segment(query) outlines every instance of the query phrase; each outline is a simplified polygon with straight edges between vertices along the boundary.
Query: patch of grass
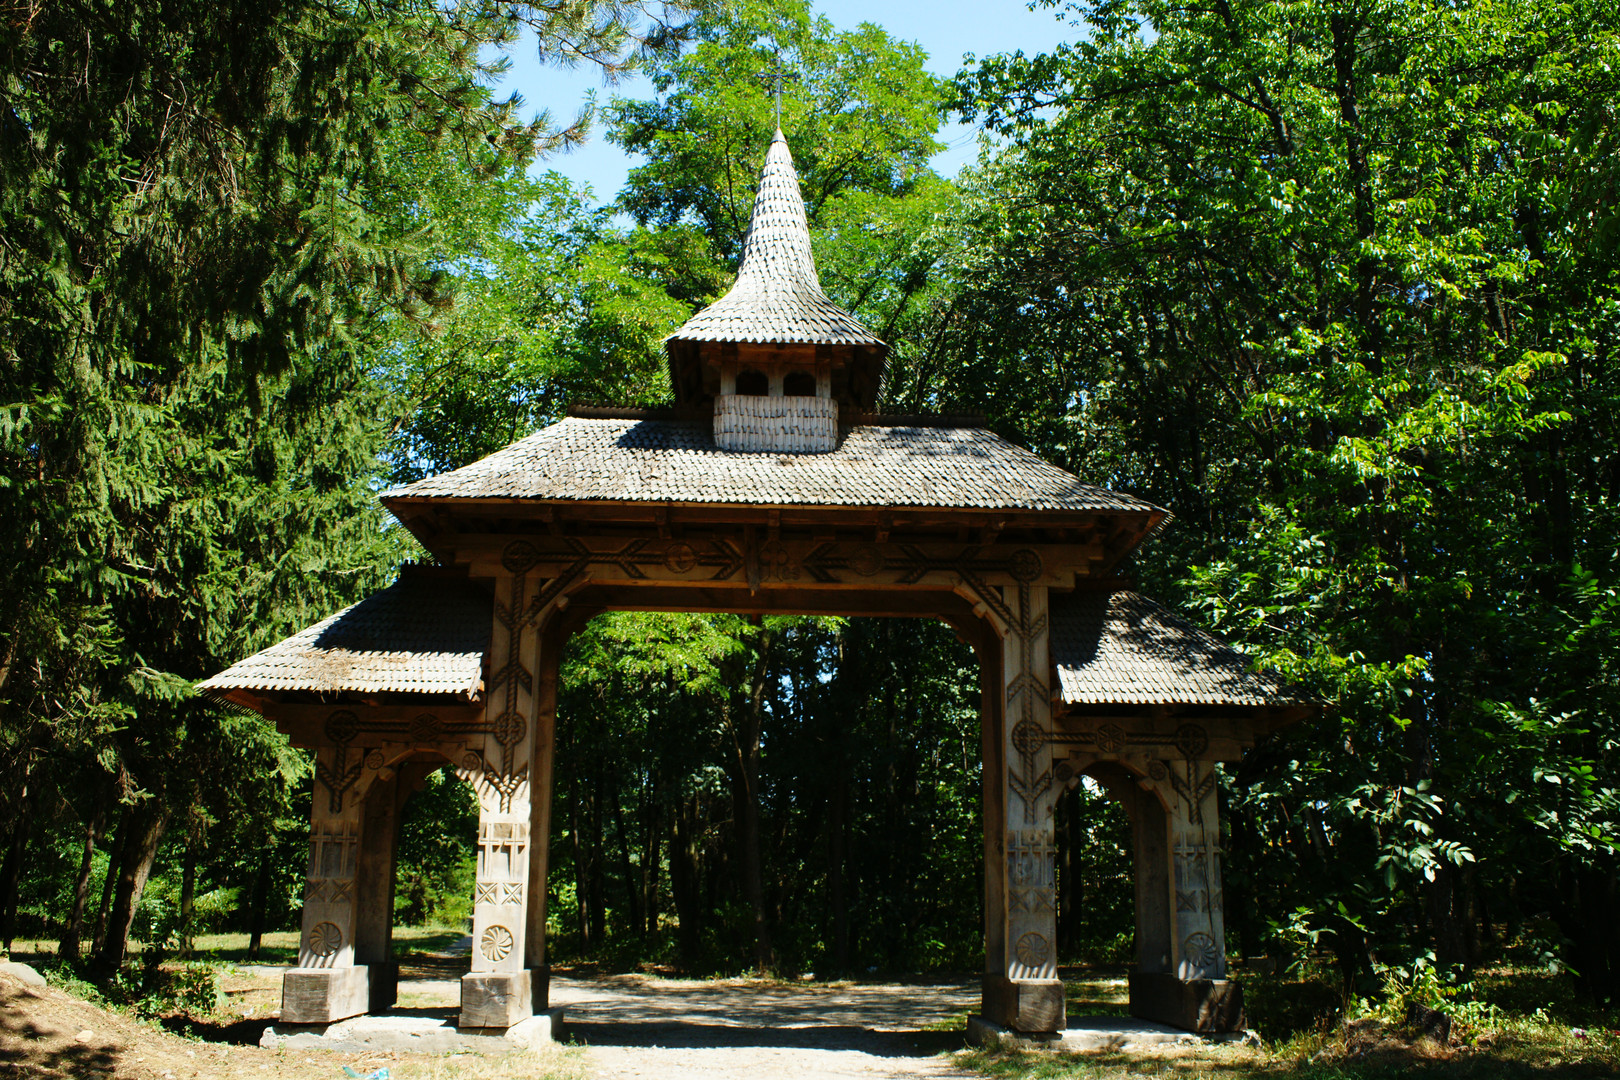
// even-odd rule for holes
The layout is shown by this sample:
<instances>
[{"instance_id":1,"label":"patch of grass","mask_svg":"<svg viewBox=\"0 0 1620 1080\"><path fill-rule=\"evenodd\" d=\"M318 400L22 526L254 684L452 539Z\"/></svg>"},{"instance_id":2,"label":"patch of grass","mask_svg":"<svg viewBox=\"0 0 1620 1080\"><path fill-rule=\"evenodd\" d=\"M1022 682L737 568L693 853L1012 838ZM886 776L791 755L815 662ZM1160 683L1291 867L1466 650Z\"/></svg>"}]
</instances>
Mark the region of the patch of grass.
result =
<instances>
[{"instance_id":1,"label":"patch of grass","mask_svg":"<svg viewBox=\"0 0 1620 1080\"><path fill-rule=\"evenodd\" d=\"M1343 997L1337 988L1320 979L1291 979L1272 976L1244 976L1242 981L1248 1025L1269 1042L1280 1042L1305 1033L1324 1033L1332 1030L1342 1021Z\"/></svg>"},{"instance_id":2,"label":"patch of grass","mask_svg":"<svg viewBox=\"0 0 1620 1080\"><path fill-rule=\"evenodd\" d=\"M251 960L247 957L250 935L243 933L225 933L200 935L193 939L192 956L198 960L215 963L276 965L296 964L300 935L300 931L276 931L262 935L259 955Z\"/></svg>"},{"instance_id":3,"label":"patch of grass","mask_svg":"<svg viewBox=\"0 0 1620 1080\"><path fill-rule=\"evenodd\" d=\"M1540 1014L1495 1020L1487 1027L1465 1027L1446 1045L1374 1019L1362 1019L1329 1031L1306 1031L1268 1049L1207 1045L1127 1055L1105 1054L1083 1055L1017 1051L974 1050L955 1055L959 1065L990 1076L1026 1080L1122 1080L1145 1076L1166 1076L1189 1080L1398 1080L1412 1076L1437 1080L1576 1080L1620 1075L1620 1035L1602 1028L1574 1029Z\"/></svg>"},{"instance_id":4,"label":"patch of grass","mask_svg":"<svg viewBox=\"0 0 1620 1080\"><path fill-rule=\"evenodd\" d=\"M1070 1014L1101 1016L1123 1016L1128 1014L1128 984L1125 977L1110 970L1100 971L1080 971L1065 973L1064 987L1067 1010Z\"/></svg>"},{"instance_id":5,"label":"patch of grass","mask_svg":"<svg viewBox=\"0 0 1620 1080\"><path fill-rule=\"evenodd\" d=\"M966 1032L968 1019L979 1011L975 1008L969 1008L944 1018L926 1024L922 1030L929 1032Z\"/></svg>"}]
</instances>

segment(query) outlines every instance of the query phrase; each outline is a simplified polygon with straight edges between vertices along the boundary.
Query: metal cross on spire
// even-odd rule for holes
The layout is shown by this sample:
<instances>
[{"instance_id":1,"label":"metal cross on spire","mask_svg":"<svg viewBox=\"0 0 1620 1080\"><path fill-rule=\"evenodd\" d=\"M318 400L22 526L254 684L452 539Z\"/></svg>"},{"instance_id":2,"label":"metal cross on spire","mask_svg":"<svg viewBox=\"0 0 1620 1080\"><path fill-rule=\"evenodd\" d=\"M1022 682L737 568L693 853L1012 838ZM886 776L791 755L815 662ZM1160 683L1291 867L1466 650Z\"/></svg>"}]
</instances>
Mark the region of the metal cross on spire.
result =
<instances>
[{"instance_id":1,"label":"metal cross on spire","mask_svg":"<svg viewBox=\"0 0 1620 1080\"><path fill-rule=\"evenodd\" d=\"M801 79L800 73L790 72L783 68L778 56L774 70L759 73L759 78L768 84L773 84L776 115L776 129L781 130L781 106L783 85L786 81Z\"/></svg>"}]
</instances>

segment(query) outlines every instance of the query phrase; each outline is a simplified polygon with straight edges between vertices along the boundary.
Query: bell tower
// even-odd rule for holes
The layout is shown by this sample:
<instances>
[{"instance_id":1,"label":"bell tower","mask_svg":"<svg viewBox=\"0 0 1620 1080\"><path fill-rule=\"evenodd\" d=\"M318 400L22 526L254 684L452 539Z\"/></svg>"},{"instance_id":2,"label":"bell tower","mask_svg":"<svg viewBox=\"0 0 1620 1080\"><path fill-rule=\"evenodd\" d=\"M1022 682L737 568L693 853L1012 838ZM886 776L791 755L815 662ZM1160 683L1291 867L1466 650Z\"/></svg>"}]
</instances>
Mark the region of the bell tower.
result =
<instances>
[{"instance_id":1,"label":"bell tower","mask_svg":"<svg viewBox=\"0 0 1620 1080\"><path fill-rule=\"evenodd\" d=\"M815 265L800 187L784 134L778 129L767 152L736 281L727 294L692 317L665 342L677 405L712 408L714 441L723 450L822 454L837 448L841 430L872 409L881 390L888 347L824 294Z\"/></svg>"}]
</instances>

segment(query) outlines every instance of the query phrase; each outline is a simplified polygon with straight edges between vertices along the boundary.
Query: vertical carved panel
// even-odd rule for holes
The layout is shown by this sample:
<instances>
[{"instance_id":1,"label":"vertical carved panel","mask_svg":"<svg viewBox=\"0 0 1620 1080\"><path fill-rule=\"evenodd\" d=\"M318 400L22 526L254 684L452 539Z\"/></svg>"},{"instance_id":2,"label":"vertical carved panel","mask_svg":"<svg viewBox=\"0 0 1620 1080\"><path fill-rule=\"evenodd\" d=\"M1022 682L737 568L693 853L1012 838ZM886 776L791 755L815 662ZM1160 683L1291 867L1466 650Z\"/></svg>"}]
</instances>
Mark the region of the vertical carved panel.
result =
<instances>
[{"instance_id":1,"label":"vertical carved panel","mask_svg":"<svg viewBox=\"0 0 1620 1080\"><path fill-rule=\"evenodd\" d=\"M356 879L359 853L361 805L359 797L343 798L354 786L352 780L337 787L328 784L328 799L318 790L312 805L310 848L306 877L298 967L309 968L353 967L357 914ZM337 745L323 747L317 751L317 775L336 776L343 773L342 760L349 755L347 740Z\"/></svg>"},{"instance_id":2,"label":"vertical carved panel","mask_svg":"<svg viewBox=\"0 0 1620 1080\"><path fill-rule=\"evenodd\" d=\"M486 735L482 759L463 762L463 772L473 773L480 804L478 869L474 900L472 972L519 971L524 964L530 827L530 766L535 729L536 603L548 592L547 584L530 581L536 560L532 546L520 541L509 546L502 561L509 574L497 581L486 687Z\"/></svg>"},{"instance_id":3,"label":"vertical carved panel","mask_svg":"<svg viewBox=\"0 0 1620 1080\"><path fill-rule=\"evenodd\" d=\"M1005 735L1006 855L1006 976L1012 979L1055 979L1056 973L1055 847L1053 809L1059 792L1053 772L1049 674L1047 589L1022 583L1002 591L1003 610L999 612L1008 630L1003 642Z\"/></svg>"},{"instance_id":4,"label":"vertical carved panel","mask_svg":"<svg viewBox=\"0 0 1620 1080\"><path fill-rule=\"evenodd\" d=\"M1221 886L1219 813L1213 764L1186 757L1183 761L1166 763L1166 777L1160 789L1166 788L1170 810L1173 944L1176 974L1183 979L1217 979L1225 977L1223 892Z\"/></svg>"}]
</instances>

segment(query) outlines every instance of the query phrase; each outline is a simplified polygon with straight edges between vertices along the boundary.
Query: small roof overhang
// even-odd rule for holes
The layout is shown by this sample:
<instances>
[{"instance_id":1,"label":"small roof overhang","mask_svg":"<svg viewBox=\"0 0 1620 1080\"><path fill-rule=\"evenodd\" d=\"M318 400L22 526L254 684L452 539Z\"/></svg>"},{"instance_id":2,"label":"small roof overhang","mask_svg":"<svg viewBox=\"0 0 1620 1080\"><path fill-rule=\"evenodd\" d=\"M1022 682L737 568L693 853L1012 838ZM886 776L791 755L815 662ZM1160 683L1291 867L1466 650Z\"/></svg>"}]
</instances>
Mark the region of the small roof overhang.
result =
<instances>
[{"instance_id":1,"label":"small roof overhang","mask_svg":"<svg viewBox=\"0 0 1620 1080\"><path fill-rule=\"evenodd\" d=\"M407 566L393 585L236 664L197 685L200 693L260 712L272 701L330 699L347 695L475 702L482 696L483 660L492 629L492 593L469 580L464 569Z\"/></svg>"},{"instance_id":2,"label":"small roof overhang","mask_svg":"<svg viewBox=\"0 0 1620 1080\"><path fill-rule=\"evenodd\" d=\"M1115 590L1081 590L1051 597L1051 653L1062 707L1071 714L1119 714L1123 709L1149 715L1159 713L1247 716L1258 721L1257 734L1319 712L1320 704L1273 674L1255 669L1252 659L1217 636L1192 624L1158 603L1132 590Z\"/></svg>"}]
</instances>

